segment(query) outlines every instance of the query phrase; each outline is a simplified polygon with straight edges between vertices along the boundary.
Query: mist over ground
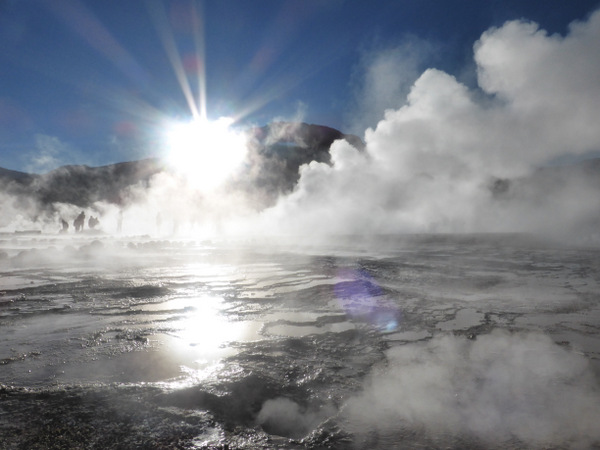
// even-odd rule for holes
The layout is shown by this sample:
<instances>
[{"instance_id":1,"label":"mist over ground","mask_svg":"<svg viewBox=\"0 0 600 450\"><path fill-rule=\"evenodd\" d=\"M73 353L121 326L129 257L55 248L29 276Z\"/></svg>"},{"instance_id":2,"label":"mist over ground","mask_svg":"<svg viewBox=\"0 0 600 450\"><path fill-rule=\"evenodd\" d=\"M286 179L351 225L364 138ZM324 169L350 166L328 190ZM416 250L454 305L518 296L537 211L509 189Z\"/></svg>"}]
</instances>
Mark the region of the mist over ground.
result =
<instances>
[{"instance_id":1,"label":"mist over ground","mask_svg":"<svg viewBox=\"0 0 600 450\"><path fill-rule=\"evenodd\" d=\"M599 445L600 387L599 319L600 265L597 248L542 245L521 235L432 235L329 239L326 245L280 245L276 242L199 242L193 239L81 234L73 235L0 235L0 322L4 333L0 348L0 404L6 413L0 423L0 443L33 447L59 441L74 447L93 442L96 449L114 446L158 448L165 442L185 448L287 448L556 448L589 449Z\"/></svg>"},{"instance_id":2,"label":"mist over ground","mask_svg":"<svg viewBox=\"0 0 600 450\"><path fill-rule=\"evenodd\" d=\"M428 342L395 347L388 352L386 365L373 372L362 394L350 400L342 413L354 429L375 430L384 435L397 429L399 423L424 428L437 434L453 436L474 434L492 446L516 438L534 447L562 444L572 448L588 448L600 439L597 423L600 412L600 392L586 359L580 355L556 346L550 337L539 333L510 334L504 331L498 330L472 341L452 336L437 337ZM368 440L368 432L362 438Z\"/></svg>"}]
</instances>

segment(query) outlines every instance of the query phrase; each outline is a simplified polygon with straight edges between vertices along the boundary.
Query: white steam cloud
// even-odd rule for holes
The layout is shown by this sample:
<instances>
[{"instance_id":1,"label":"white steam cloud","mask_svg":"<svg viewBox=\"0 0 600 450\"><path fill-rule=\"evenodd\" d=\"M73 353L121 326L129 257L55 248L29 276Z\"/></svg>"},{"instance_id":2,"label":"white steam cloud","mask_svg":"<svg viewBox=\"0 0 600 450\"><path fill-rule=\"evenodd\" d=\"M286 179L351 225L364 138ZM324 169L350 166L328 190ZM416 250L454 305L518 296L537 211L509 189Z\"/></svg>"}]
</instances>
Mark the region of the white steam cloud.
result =
<instances>
[{"instance_id":1,"label":"white steam cloud","mask_svg":"<svg viewBox=\"0 0 600 450\"><path fill-rule=\"evenodd\" d=\"M399 346L388 351L386 366L372 374L362 393L348 402L342 413L346 428L363 437L375 432L383 436L394 436L403 429L425 429L428 434L439 435L471 436L479 440L503 447L502 442L513 442L514 437L527 446L564 445L570 448L587 448L600 439L600 430L597 425L600 414L600 392L585 357L558 346L547 336L540 334L512 334L495 330L491 335L478 336L475 341L449 336L434 339L426 343Z\"/></svg>"},{"instance_id":2,"label":"white steam cloud","mask_svg":"<svg viewBox=\"0 0 600 450\"><path fill-rule=\"evenodd\" d=\"M337 141L331 148L333 166L314 162L301 168L301 177L296 190L263 215L266 224L278 223L282 230L294 233L316 230L327 233L372 231L376 232L529 231L553 227L552 231L563 231L588 219L598 208L597 196L580 183L570 184L549 204L533 193L523 192L512 202L496 201L489 186L496 179L520 177L562 155L581 155L600 150L600 127L596 126L600 102L600 14L597 10L587 21L572 23L567 36L549 35L534 23L513 21L484 33L474 47L479 89L471 90L447 73L433 69L426 70L412 86L405 105L396 110L387 110L375 129L368 129L365 134L366 150L361 153L344 141ZM579 215L557 217L556 211L562 209Z\"/></svg>"},{"instance_id":3,"label":"white steam cloud","mask_svg":"<svg viewBox=\"0 0 600 450\"><path fill-rule=\"evenodd\" d=\"M335 409L331 405L320 409L303 408L293 400L283 397L273 399L267 400L263 405L256 419L259 425L274 434L296 438L304 436L321 422L335 413Z\"/></svg>"}]
</instances>

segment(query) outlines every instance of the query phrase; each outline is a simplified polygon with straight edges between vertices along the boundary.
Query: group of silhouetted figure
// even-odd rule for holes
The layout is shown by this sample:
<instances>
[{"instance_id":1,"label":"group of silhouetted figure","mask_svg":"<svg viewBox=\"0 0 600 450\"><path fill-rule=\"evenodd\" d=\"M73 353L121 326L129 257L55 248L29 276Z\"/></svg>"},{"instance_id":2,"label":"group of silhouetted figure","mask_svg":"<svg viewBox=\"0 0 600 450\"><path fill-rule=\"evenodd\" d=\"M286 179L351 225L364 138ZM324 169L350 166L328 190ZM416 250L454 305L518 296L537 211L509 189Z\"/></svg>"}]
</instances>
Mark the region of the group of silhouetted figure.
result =
<instances>
[{"instance_id":1,"label":"group of silhouetted figure","mask_svg":"<svg viewBox=\"0 0 600 450\"><path fill-rule=\"evenodd\" d=\"M85 214L82 210L81 212L75 219L73 223L74 229L75 227L75 232L79 232L83 231L85 223ZM93 230L99 223L99 219L91 215L88 221L88 227ZM69 223L61 217L60 221L61 227L60 233L67 233L69 228Z\"/></svg>"},{"instance_id":2,"label":"group of silhouetted figure","mask_svg":"<svg viewBox=\"0 0 600 450\"><path fill-rule=\"evenodd\" d=\"M81 211L74 220L72 224L76 233L81 233L84 229L86 218L85 212ZM87 223L89 230L94 230L99 226L100 222L98 217L90 216ZM59 233L64 234L69 233L70 225L68 221L61 217L59 221L61 228ZM156 216L156 234L160 235L162 230L163 220L161 213L159 211ZM120 210L117 217L117 233L122 233L123 225L123 210ZM179 220L173 218L173 229L172 234L177 234L179 226Z\"/></svg>"}]
</instances>

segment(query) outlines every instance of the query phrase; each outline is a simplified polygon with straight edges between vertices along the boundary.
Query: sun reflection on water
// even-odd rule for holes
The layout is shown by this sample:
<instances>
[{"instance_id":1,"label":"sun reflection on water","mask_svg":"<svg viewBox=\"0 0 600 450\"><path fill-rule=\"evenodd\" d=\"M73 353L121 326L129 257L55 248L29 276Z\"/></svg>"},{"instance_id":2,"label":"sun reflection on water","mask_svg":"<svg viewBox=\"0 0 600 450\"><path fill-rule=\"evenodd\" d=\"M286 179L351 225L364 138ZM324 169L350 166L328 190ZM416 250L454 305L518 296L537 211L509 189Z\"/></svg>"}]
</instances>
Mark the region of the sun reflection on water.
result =
<instances>
[{"instance_id":1,"label":"sun reflection on water","mask_svg":"<svg viewBox=\"0 0 600 450\"><path fill-rule=\"evenodd\" d=\"M191 380L197 380L210 376L216 366L220 365L223 359L236 354L237 350L233 343L259 339L260 323L232 319L226 315L225 310L226 306L222 297L211 295L175 298L167 305L172 311L178 311L178 318L174 318L166 343L168 352L180 363L180 370L184 378Z\"/></svg>"},{"instance_id":2,"label":"sun reflection on water","mask_svg":"<svg viewBox=\"0 0 600 450\"><path fill-rule=\"evenodd\" d=\"M222 315L222 298L209 296L190 299L186 308L187 313L184 319L180 320L177 324L178 332L176 333L178 338L182 341L182 345L195 347L204 353L209 353L220 347L227 341L235 338L235 331L228 320Z\"/></svg>"}]
</instances>

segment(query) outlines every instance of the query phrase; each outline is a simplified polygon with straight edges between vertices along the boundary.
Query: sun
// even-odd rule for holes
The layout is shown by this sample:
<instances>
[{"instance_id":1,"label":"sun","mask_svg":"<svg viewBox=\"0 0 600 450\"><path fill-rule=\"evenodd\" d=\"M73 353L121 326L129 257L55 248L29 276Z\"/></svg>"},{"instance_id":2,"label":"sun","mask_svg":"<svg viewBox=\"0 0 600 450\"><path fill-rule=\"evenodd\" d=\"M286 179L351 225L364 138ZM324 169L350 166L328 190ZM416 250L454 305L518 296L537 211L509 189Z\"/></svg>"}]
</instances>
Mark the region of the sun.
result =
<instances>
[{"instance_id":1,"label":"sun","mask_svg":"<svg viewBox=\"0 0 600 450\"><path fill-rule=\"evenodd\" d=\"M231 128L233 120L229 118L224 117L214 121L210 121L206 119L196 119L186 122L175 122L168 125L165 133L166 159L169 166L179 173L185 176L191 184L200 189L206 191L214 190L224 184L229 177L240 167L244 160L246 153L246 140L244 134Z\"/></svg>"}]
</instances>

